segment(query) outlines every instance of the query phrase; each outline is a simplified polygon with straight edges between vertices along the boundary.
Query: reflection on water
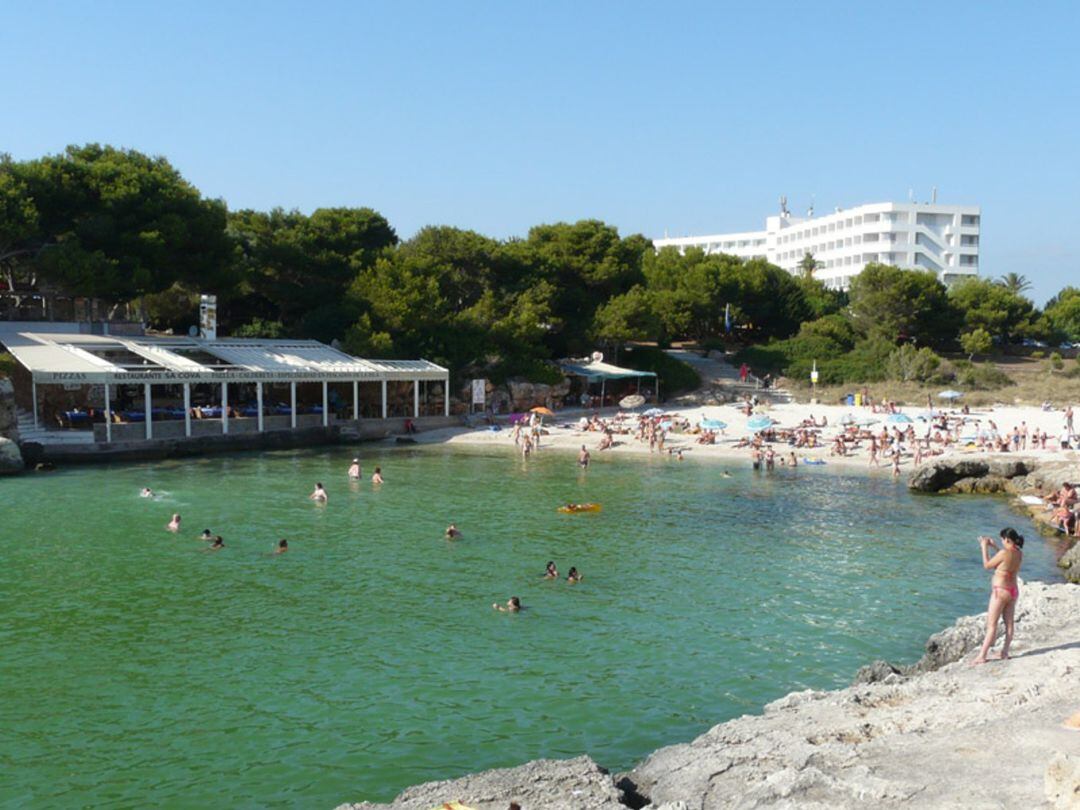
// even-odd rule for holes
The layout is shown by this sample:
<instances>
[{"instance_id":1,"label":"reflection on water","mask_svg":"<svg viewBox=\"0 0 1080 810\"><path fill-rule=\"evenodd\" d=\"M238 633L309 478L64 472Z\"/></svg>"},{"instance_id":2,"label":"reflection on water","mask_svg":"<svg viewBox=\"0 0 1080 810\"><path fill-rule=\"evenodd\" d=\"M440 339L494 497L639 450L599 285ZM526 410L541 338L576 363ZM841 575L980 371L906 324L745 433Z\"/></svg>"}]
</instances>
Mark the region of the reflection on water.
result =
<instances>
[{"instance_id":1,"label":"reflection on water","mask_svg":"<svg viewBox=\"0 0 1080 810\"><path fill-rule=\"evenodd\" d=\"M4 684L0 700L5 799L11 806L173 804L193 805L332 806L344 800L387 799L408 784L540 757L588 753L610 768L624 768L659 745L690 739L718 721L748 712L793 689L840 687L870 658L916 659L927 636L960 615L985 609L987 584L974 538L1008 523L1032 531L999 500L913 497L888 477L858 478L802 468L766 474L689 461L599 459L583 474L572 456L544 454L524 463L508 451L391 450L363 447L364 471L382 465L387 484L348 483L345 474L352 451L284 452L63 471L0 483L7 558L0 571ZM1050 547L1035 539L1025 560L1027 578L1055 578ZM583 570L585 581L574 586L540 577L547 559ZM558 515L554 507L570 501L603 503L599 514ZM195 537L205 527L225 537L226 549L209 554ZM498 614L489 605L517 594L529 609L518 615ZM306 500L315 481L326 483L331 502L323 509ZM184 515L180 536L162 530L173 510ZM457 543L442 538L451 520L465 533ZM143 485L163 494L155 502L137 497ZM270 553L280 537L290 540L287 555Z\"/></svg>"}]
</instances>

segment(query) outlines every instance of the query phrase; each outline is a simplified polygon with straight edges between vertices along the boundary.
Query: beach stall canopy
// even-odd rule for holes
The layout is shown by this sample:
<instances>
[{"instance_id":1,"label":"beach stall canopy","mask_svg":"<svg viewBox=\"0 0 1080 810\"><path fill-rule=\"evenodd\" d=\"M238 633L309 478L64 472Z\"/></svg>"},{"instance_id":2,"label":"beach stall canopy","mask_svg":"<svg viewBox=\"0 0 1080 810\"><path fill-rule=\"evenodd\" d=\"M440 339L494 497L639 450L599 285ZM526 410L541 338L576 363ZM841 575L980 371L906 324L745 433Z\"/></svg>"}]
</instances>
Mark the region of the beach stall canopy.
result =
<instances>
[{"instance_id":1,"label":"beach stall canopy","mask_svg":"<svg viewBox=\"0 0 1080 810\"><path fill-rule=\"evenodd\" d=\"M414 415L419 415L419 394L421 381L438 381L444 384L445 410L449 408L449 370L425 360L371 360L355 357L313 340L222 339L158 336L6 331L0 333L0 342L29 373L33 387L35 427L37 420L37 386L56 385L69 387L104 385L106 428L110 423L110 388L122 385L144 385L146 397L146 438L151 438L151 396L153 385L183 385L186 400L193 384L221 384L223 403L226 407L229 383L256 383L261 406L263 384L291 383L295 411L295 384L305 382L323 383L323 414L327 413L326 384L332 382L354 382L354 418L358 418L355 386L362 382L382 382L383 415L386 419L386 381L408 381L413 383Z\"/></svg>"},{"instance_id":2,"label":"beach stall canopy","mask_svg":"<svg viewBox=\"0 0 1080 810\"><path fill-rule=\"evenodd\" d=\"M600 360L589 360L587 361L560 361L559 365L564 374L571 376L577 376L585 378L589 384L599 382L601 386L601 406L603 402L604 389L608 380L614 380L635 378L639 379L639 390L641 378L653 377L656 381L656 387L657 401L659 382L657 376L654 372L623 368L606 363Z\"/></svg>"}]
</instances>

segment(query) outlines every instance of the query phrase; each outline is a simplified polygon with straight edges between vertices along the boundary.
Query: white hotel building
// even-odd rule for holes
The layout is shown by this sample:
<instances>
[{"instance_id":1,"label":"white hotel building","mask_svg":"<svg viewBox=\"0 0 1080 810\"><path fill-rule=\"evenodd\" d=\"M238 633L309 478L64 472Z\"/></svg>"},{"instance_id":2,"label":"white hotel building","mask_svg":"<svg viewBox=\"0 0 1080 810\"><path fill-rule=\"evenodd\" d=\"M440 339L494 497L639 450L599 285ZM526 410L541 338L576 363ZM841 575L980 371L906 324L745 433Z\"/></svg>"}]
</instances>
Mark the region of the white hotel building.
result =
<instances>
[{"instance_id":1,"label":"white hotel building","mask_svg":"<svg viewBox=\"0 0 1080 810\"><path fill-rule=\"evenodd\" d=\"M791 216L782 202L781 214L767 217L765 230L691 237L654 239L654 247L701 248L707 253L723 253L745 258L760 257L794 274L799 273L799 263L809 252L818 263L814 276L831 288L847 289L851 280L867 263L878 262L908 268L935 271L944 283L949 284L978 273L980 210L979 206L954 206L931 203L874 203L836 211L825 216L798 218Z\"/></svg>"}]
</instances>

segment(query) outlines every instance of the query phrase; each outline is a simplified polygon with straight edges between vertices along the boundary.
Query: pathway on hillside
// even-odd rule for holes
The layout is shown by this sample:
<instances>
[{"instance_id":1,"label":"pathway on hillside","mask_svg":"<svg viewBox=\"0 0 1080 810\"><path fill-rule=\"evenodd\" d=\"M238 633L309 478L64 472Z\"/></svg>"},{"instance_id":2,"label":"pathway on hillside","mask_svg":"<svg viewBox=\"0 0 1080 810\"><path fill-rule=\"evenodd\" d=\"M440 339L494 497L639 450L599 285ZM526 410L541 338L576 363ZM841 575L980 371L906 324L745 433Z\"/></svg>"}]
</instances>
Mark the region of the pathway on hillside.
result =
<instances>
[{"instance_id":1,"label":"pathway on hillside","mask_svg":"<svg viewBox=\"0 0 1080 810\"><path fill-rule=\"evenodd\" d=\"M789 392L783 389L759 389L756 377L745 383L740 382L738 368L715 356L703 356L697 352L685 349L667 349L667 354L692 366L701 378L702 384L700 389L677 399L705 404L743 399L746 394L774 402L790 402L792 398Z\"/></svg>"}]
</instances>

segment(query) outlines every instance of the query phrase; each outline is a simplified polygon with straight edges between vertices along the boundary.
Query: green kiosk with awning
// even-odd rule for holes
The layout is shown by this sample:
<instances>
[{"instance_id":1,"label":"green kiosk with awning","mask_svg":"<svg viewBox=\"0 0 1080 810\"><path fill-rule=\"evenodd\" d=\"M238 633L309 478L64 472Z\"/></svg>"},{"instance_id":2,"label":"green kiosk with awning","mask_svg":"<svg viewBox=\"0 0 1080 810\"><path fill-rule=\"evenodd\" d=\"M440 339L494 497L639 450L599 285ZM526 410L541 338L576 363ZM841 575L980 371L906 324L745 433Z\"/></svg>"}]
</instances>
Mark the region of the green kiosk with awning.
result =
<instances>
[{"instance_id":1,"label":"green kiosk with awning","mask_svg":"<svg viewBox=\"0 0 1080 810\"><path fill-rule=\"evenodd\" d=\"M640 392L642 378L654 378L656 402L659 402L659 380L655 372L623 368L598 360L587 361L562 361L558 364L565 375L570 376L576 376L584 378L588 384L594 384L599 381L601 388L600 401L603 408L606 384L607 380L616 380L638 378L638 391Z\"/></svg>"}]
</instances>

